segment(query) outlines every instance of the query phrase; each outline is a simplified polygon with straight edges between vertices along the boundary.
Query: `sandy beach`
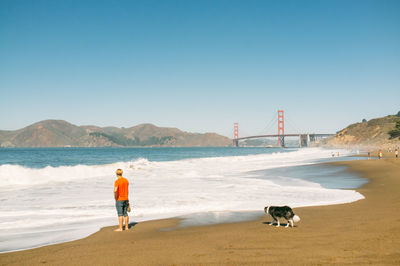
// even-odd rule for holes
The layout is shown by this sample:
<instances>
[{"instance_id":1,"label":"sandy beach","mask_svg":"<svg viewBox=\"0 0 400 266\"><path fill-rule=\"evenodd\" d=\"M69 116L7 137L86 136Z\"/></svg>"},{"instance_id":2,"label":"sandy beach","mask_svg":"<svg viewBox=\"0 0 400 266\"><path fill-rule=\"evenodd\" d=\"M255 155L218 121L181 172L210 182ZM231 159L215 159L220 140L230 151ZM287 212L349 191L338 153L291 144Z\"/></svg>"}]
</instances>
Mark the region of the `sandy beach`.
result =
<instances>
[{"instance_id":1,"label":"sandy beach","mask_svg":"<svg viewBox=\"0 0 400 266\"><path fill-rule=\"evenodd\" d=\"M347 264L362 265L366 264L381 265L400 265L400 159L388 158L390 159L340 162L334 164L349 166L349 171L355 171L361 176L369 179L369 183L356 190L364 195L365 199L353 203L318 207L295 208L295 212L302 218L295 228L274 227L267 224L272 218L263 216L254 221L183 228L165 231L160 229L174 227L180 222L176 219L159 220L134 224L128 232L112 232L115 227L107 227L88 237L80 240L23 251L0 254L0 265L174 265L284 265L323 265L332 264L343 265Z\"/></svg>"}]
</instances>

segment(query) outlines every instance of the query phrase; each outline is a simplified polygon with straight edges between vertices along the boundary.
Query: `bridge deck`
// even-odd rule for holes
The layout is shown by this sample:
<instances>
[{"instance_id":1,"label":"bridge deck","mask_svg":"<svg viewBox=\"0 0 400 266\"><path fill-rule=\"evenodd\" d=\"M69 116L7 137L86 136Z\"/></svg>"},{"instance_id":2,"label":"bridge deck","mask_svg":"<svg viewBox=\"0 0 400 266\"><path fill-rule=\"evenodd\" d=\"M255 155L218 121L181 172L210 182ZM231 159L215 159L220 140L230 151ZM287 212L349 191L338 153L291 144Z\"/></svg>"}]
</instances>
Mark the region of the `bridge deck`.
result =
<instances>
[{"instance_id":1,"label":"bridge deck","mask_svg":"<svg viewBox=\"0 0 400 266\"><path fill-rule=\"evenodd\" d=\"M268 135L262 135L250 136L237 138L236 140L250 139L255 138L272 137L299 137L304 135L308 135L316 137L322 137L333 136L336 134L326 134L314 133L308 134L310 133L306 133L304 134L288 134L280 135L276 134Z\"/></svg>"}]
</instances>

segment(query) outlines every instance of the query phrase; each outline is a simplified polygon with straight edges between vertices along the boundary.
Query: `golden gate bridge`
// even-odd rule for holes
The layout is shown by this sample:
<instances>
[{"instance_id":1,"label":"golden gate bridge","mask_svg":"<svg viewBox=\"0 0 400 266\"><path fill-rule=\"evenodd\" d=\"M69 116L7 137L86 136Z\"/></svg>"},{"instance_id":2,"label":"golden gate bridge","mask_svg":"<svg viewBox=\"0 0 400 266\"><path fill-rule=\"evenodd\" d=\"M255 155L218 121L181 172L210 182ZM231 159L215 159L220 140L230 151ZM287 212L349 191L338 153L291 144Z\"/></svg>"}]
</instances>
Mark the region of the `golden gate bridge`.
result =
<instances>
[{"instance_id":1,"label":"golden gate bridge","mask_svg":"<svg viewBox=\"0 0 400 266\"><path fill-rule=\"evenodd\" d=\"M285 129L284 110L278 110L278 118L277 122L278 127L277 130L277 134L263 134L247 136L243 137L239 137L239 123L235 122L234 125L234 133L233 144L235 147L239 147L239 141L243 140L261 138L277 138L279 147L285 147L285 137L299 137L299 147L307 147L312 143L320 139L331 136L333 136L336 134L312 133L303 133L285 134Z\"/></svg>"}]
</instances>

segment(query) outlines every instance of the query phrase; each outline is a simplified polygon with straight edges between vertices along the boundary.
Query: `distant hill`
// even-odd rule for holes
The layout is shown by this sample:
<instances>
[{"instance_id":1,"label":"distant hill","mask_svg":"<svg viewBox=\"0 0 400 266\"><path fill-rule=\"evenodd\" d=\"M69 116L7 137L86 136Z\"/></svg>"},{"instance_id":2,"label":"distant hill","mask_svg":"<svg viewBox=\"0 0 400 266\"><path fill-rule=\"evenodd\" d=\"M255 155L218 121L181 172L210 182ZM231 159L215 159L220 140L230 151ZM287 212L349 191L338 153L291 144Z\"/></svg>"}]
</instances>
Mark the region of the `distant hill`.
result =
<instances>
[{"instance_id":1,"label":"distant hill","mask_svg":"<svg viewBox=\"0 0 400 266\"><path fill-rule=\"evenodd\" d=\"M328 146L388 146L393 145L400 146L400 112L396 115L391 115L384 117L372 119L368 121L363 120L363 122L352 124L338 132L334 137L325 140L324 144Z\"/></svg>"},{"instance_id":2,"label":"distant hill","mask_svg":"<svg viewBox=\"0 0 400 266\"><path fill-rule=\"evenodd\" d=\"M204 146L228 146L232 145L232 141L228 138L214 133L208 133L202 134L185 132L175 128L158 127L151 124L142 124L128 128L88 126L77 126L62 120L46 120L31 125L19 130L11 131L0 131L0 147L105 147L109 146L118 147L136 147L140 146L175 147Z\"/></svg>"}]
</instances>

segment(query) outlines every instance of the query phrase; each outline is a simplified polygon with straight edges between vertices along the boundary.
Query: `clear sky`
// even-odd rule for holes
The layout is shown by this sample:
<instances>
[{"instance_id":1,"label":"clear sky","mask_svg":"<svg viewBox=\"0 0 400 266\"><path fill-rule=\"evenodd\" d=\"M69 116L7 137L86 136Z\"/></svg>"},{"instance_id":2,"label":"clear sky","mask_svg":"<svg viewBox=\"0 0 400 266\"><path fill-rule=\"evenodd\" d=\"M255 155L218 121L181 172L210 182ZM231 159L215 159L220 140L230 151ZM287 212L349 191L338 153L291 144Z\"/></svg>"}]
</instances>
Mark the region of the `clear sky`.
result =
<instances>
[{"instance_id":1,"label":"clear sky","mask_svg":"<svg viewBox=\"0 0 400 266\"><path fill-rule=\"evenodd\" d=\"M400 109L400 0L288 1L269 0L257 1L182 0L148 1L53 0L41 1L0 0L0 130L16 130L45 119L62 119L77 125L89 125L129 127L142 123L152 123L158 126L176 127L189 132L214 132L233 137L233 122L239 122L241 135L278 131L274 129L265 129L268 123L276 117L278 109L284 109L287 119L286 133L297 130L324 133L335 132L354 122L397 113Z\"/></svg>"}]
</instances>

